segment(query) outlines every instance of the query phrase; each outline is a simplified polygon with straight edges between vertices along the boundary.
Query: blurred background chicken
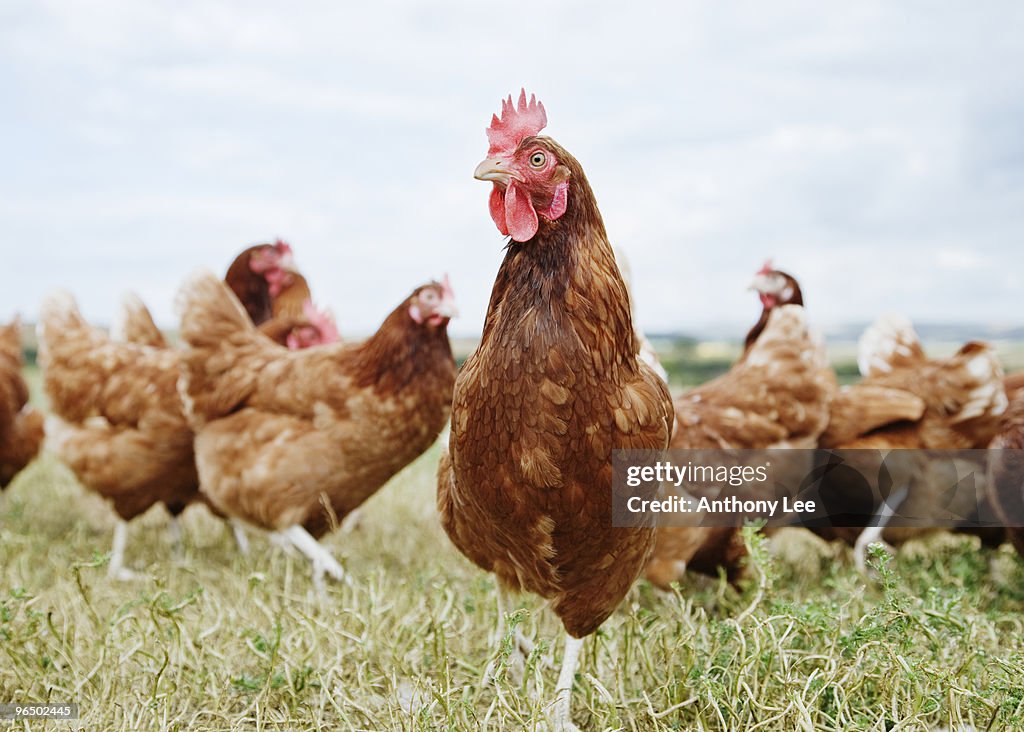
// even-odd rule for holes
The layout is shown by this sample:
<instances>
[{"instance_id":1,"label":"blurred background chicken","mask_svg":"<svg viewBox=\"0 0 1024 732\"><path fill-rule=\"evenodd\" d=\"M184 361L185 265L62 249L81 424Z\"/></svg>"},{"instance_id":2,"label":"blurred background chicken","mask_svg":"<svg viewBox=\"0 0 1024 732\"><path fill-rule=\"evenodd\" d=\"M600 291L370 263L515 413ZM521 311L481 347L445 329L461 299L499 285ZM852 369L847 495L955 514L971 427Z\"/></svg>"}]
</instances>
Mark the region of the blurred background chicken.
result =
<instances>
[{"instance_id":1,"label":"blurred background chicken","mask_svg":"<svg viewBox=\"0 0 1024 732\"><path fill-rule=\"evenodd\" d=\"M1004 378L1004 388L1009 398L1012 398L1021 392L1024 392L1024 371L1020 371L1020 372L1009 374Z\"/></svg>"},{"instance_id":2,"label":"blurred background chicken","mask_svg":"<svg viewBox=\"0 0 1024 732\"><path fill-rule=\"evenodd\" d=\"M771 260L767 260L751 281L749 289L757 293L762 305L762 312L759 319L747 334L744 340L744 353L750 350L767 325L770 316L775 309L784 305L804 305L803 295L800 285L792 275L774 268Z\"/></svg>"},{"instance_id":3,"label":"blurred background chicken","mask_svg":"<svg viewBox=\"0 0 1024 732\"><path fill-rule=\"evenodd\" d=\"M117 342L83 319L73 298L64 292L46 298L41 308L38 334L44 387L53 417L48 420L48 446L74 473L82 485L110 501L118 516L108 574L113 578L128 579L134 574L124 566L127 522L161 502L174 517L199 498L197 477L192 452L192 433L184 417L178 392L179 353L166 347ZM126 336L144 338L152 342L158 334L133 324L140 319L140 300L128 300L129 313L124 316Z\"/></svg>"},{"instance_id":4,"label":"blurred background chicken","mask_svg":"<svg viewBox=\"0 0 1024 732\"><path fill-rule=\"evenodd\" d=\"M299 315L302 302L311 297L305 279L296 277L292 248L285 242L278 240L272 244L257 244L246 249L236 256L227 269L224 280L243 306L254 324L259 325L279 314ZM293 293L287 296L284 304L275 305L275 301L286 289Z\"/></svg>"},{"instance_id":5,"label":"blurred background chicken","mask_svg":"<svg viewBox=\"0 0 1024 732\"><path fill-rule=\"evenodd\" d=\"M307 280L296 267L292 247L279 239L276 243L254 245L241 252L228 267L224 281L240 301L254 324L272 340L291 349L299 349L317 345L340 342L340 337L333 317L328 311L314 307Z\"/></svg>"},{"instance_id":6,"label":"blurred background chicken","mask_svg":"<svg viewBox=\"0 0 1024 732\"><path fill-rule=\"evenodd\" d=\"M456 314L453 291L447 281L420 286L391 313L373 336L360 344L336 344L290 352L270 342L254 328L242 306L227 287L211 275L202 273L188 282L180 292L181 334L186 346L181 390L196 436L196 460L204 494L225 514L282 535L311 560L316 581L326 572L339 579L344 575L340 565L317 540L435 442L449 415L455 366L447 335L448 320Z\"/></svg>"},{"instance_id":7,"label":"blurred background chicken","mask_svg":"<svg viewBox=\"0 0 1024 732\"><path fill-rule=\"evenodd\" d=\"M157 326L148 308L137 294L130 292L123 296L119 315L112 325L110 335L113 340L124 343L132 343L153 348L167 348L169 344L161 330Z\"/></svg>"},{"instance_id":8,"label":"blurred background chicken","mask_svg":"<svg viewBox=\"0 0 1024 732\"><path fill-rule=\"evenodd\" d=\"M240 300L261 332L275 342L294 350L341 341L333 315L327 310L314 306L306 279L295 267L292 247L280 240L274 244L261 244L244 249L229 266L224 280ZM155 347L167 347L168 343L141 299L132 292L124 297L120 316L112 329L112 337L116 340Z\"/></svg>"},{"instance_id":9,"label":"blurred background chicken","mask_svg":"<svg viewBox=\"0 0 1024 732\"><path fill-rule=\"evenodd\" d=\"M509 96L487 130L489 150L474 177L493 183L488 207L499 232L512 237L493 288L480 345L461 370L455 391L449 452L443 456L438 473L438 504L444 528L455 546L479 567L496 575L499 587L499 615L510 609L508 593L525 589L546 598L566 629L565 652L552 713L552 728L572 731L570 698L583 637L594 632L617 607L645 565L654 538L650 527L615 528L611 516L612 449L623 448L665 449L671 430L672 408L666 384L639 358L628 293L607 237L594 195L579 162L550 137L538 136L547 123L543 106L523 91L516 105ZM529 643L518 633L514 653L528 654Z\"/></svg>"},{"instance_id":10,"label":"blurred background chicken","mask_svg":"<svg viewBox=\"0 0 1024 732\"><path fill-rule=\"evenodd\" d=\"M987 447L999 429L1008 404L1003 382L1003 371L993 348L985 343L970 341L949 358L927 359L911 322L900 316L884 316L866 330L859 345L858 362L864 378L858 384L841 388L834 401L829 425L821 440L822 448L865 449L861 473L875 476L889 449L962 450ZM927 473L929 466L938 466L923 453L909 453L898 462L888 461L897 472L894 496L884 509L878 502L860 507L867 518L882 510L889 515L898 508L908 515L948 518L935 512L956 511L939 498L938 491L948 490L949 479ZM855 562L863 569L866 544L881 538L894 545L923 533L924 529L874 526L865 529L855 526L814 529L819 535L831 539L841 539L855 546ZM998 544L1003 532L978 530L983 539ZM963 465L962 471L984 473L983 465ZM842 494L842 486L833 485L827 489ZM876 484L877 496L886 495Z\"/></svg>"},{"instance_id":11,"label":"blurred background chicken","mask_svg":"<svg viewBox=\"0 0 1024 732\"><path fill-rule=\"evenodd\" d=\"M670 445L675 449L814 448L828 424L830 404L836 390L836 380L828 361L823 339L809 328L800 287L792 276L772 268L768 262L755 276L750 287L758 293L763 308L760 318L745 339L745 351L729 372L675 398L676 428ZM691 570L715 576L721 567L731 579L737 578L745 552L737 527L661 526L658 530L657 543L645 575L656 586L665 588Z\"/></svg>"},{"instance_id":12,"label":"blurred background chicken","mask_svg":"<svg viewBox=\"0 0 1024 732\"><path fill-rule=\"evenodd\" d=\"M23 365L21 327L20 319L16 318L11 323L0 326L0 489L6 487L14 478L37 454L43 441L44 421L43 415L29 405L29 391L22 372Z\"/></svg>"},{"instance_id":13,"label":"blurred background chicken","mask_svg":"<svg viewBox=\"0 0 1024 732\"><path fill-rule=\"evenodd\" d=\"M1007 536L1020 554L1024 556L1024 472L1024 387L1011 390L1009 406L1001 421L998 433L990 445L987 485L989 499L1007 529Z\"/></svg>"},{"instance_id":14,"label":"blurred background chicken","mask_svg":"<svg viewBox=\"0 0 1024 732\"><path fill-rule=\"evenodd\" d=\"M177 517L190 503L207 501L198 491L198 479L194 462L192 431L186 420L177 387L182 352L171 348L140 297L128 292L110 336L86 323L70 295L57 295L44 302L39 326L40 362L44 371L44 385L54 417L48 447L72 470L82 485L110 499L119 517L108 571L111 577L129 579L135 574L124 565L128 521L162 502L171 514L173 532L178 535ZM254 313L270 316L260 326L272 331L267 336L294 350L339 340L332 317L313 308L304 278L295 270L290 246L280 243L246 248L230 265L226 278L247 294ZM235 538L243 552L248 543L236 524Z\"/></svg>"}]
</instances>

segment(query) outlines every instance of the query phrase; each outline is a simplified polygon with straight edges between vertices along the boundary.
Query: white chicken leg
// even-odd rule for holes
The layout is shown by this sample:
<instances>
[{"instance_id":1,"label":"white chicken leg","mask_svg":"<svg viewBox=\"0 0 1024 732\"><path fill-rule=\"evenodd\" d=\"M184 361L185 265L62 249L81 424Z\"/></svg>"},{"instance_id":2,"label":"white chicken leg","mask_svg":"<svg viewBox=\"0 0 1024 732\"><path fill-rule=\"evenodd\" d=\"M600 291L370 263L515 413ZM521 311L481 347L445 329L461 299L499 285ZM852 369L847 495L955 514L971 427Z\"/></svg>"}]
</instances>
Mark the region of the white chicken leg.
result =
<instances>
[{"instance_id":1,"label":"white chicken leg","mask_svg":"<svg viewBox=\"0 0 1024 732\"><path fill-rule=\"evenodd\" d=\"M573 637L567 633L565 644L565 653L556 688L556 696L551 715L552 729L558 732L579 732L579 728L571 720L571 699L572 689L583 643L583 639Z\"/></svg>"},{"instance_id":2,"label":"white chicken leg","mask_svg":"<svg viewBox=\"0 0 1024 732\"><path fill-rule=\"evenodd\" d=\"M301 553L312 562L314 583L320 588L325 573L329 575L335 580L342 581L347 578L342 567L329 551L299 524L279 533L286 539Z\"/></svg>"},{"instance_id":3,"label":"white chicken leg","mask_svg":"<svg viewBox=\"0 0 1024 732\"><path fill-rule=\"evenodd\" d=\"M230 523L232 531L239 553L244 556L248 556L250 551L250 544L242 522L236 518L231 518Z\"/></svg>"},{"instance_id":4,"label":"white chicken leg","mask_svg":"<svg viewBox=\"0 0 1024 732\"><path fill-rule=\"evenodd\" d=\"M110 560L108 566L108 578L124 581L128 581L140 578L138 574L124 566L124 558L127 535L127 522L120 518L114 528L113 541Z\"/></svg>"},{"instance_id":5,"label":"white chicken leg","mask_svg":"<svg viewBox=\"0 0 1024 732\"><path fill-rule=\"evenodd\" d=\"M866 554L867 548L871 543L881 541L883 532L896 510L906 498L908 493L908 487L904 486L891 494L882 504L879 509L876 520L876 525L867 527L863 530L856 540L854 547L854 559L857 570L862 574L866 573ZM885 547L891 551L891 547L881 542Z\"/></svg>"}]
</instances>

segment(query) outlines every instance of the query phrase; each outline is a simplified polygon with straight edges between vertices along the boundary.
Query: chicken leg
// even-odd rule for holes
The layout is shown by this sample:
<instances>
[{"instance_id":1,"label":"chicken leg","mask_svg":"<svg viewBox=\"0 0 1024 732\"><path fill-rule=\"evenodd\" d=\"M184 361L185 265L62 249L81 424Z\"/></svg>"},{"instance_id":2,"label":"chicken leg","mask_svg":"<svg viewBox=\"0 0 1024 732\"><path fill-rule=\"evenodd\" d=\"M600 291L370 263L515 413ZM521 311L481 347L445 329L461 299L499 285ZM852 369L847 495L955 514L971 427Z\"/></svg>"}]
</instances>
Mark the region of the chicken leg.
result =
<instances>
[{"instance_id":1,"label":"chicken leg","mask_svg":"<svg viewBox=\"0 0 1024 732\"><path fill-rule=\"evenodd\" d=\"M248 556L250 552L250 544L242 522L235 518L231 518L230 523L232 531L239 553L244 556Z\"/></svg>"},{"instance_id":2,"label":"chicken leg","mask_svg":"<svg viewBox=\"0 0 1024 732\"><path fill-rule=\"evenodd\" d=\"M125 581L130 581L140 578L139 574L124 566L124 557L127 538L127 522L119 519L115 526L110 560L108 566L107 578Z\"/></svg>"},{"instance_id":3,"label":"chicken leg","mask_svg":"<svg viewBox=\"0 0 1024 732\"><path fill-rule=\"evenodd\" d=\"M579 728L571 721L571 697L573 684L584 639L574 637L566 633L565 652L556 687L556 696L551 715L552 729L558 732L579 732Z\"/></svg>"},{"instance_id":4,"label":"chicken leg","mask_svg":"<svg viewBox=\"0 0 1024 732\"><path fill-rule=\"evenodd\" d=\"M893 493L883 502L876 516L876 524L865 528L855 541L854 550L854 559L857 570L862 574L866 574L866 552L869 545L874 542L880 542L891 551L890 547L882 541L882 535L887 525L897 509L908 496L908 486L904 486Z\"/></svg>"},{"instance_id":5,"label":"chicken leg","mask_svg":"<svg viewBox=\"0 0 1024 732\"><path fill-rule=\"evenodd\" d=\"M322 587L324 574L328 574L335 580L342 581L347 578L342 567L326 548L300 525L296 525L289 528L280 533L287 541L312 562L313 578L314 583L318 588Z\"/></svg>"}]
</instances>

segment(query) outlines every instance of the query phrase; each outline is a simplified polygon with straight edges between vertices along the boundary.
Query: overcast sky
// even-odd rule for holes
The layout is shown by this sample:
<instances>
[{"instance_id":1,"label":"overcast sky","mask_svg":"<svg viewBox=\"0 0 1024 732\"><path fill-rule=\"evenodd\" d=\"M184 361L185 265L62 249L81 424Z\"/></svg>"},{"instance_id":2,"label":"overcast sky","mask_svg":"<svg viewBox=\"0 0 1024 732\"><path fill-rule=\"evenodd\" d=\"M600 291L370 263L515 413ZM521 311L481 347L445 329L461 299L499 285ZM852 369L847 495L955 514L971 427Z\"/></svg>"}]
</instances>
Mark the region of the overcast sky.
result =
<instances>
[{"instance_id":1,"label":"overcast sky","mask_svg":"<svg viewBox=\"0 0 1024 732\"><path fill-rule=\"evenodd\" d=\"M640 324L650 331L677 330L753 322L760 308L745 286L767 256L801 279L813 319L826 326L899 310L918 320L1024 324L1024 4L1017 2L587 2L267 3L0 0L0 228L3 232L0 320L18 310L31 319L47 291L67 287L96 322L109 322L125 289L138 291L164 326L174 326L173 296L180 282L198 266L222 270L245 245L281 237L291 242L316 298L335 310L343 335L368 333L415 285L449 271L464 313L453 332L477 335L504 244L486 210L490 186L471 178L487 147L484 131L502 96L526 86L547 106L550 134L582 161L612 238L631 258Z\"/></svg>"}]
</instances>

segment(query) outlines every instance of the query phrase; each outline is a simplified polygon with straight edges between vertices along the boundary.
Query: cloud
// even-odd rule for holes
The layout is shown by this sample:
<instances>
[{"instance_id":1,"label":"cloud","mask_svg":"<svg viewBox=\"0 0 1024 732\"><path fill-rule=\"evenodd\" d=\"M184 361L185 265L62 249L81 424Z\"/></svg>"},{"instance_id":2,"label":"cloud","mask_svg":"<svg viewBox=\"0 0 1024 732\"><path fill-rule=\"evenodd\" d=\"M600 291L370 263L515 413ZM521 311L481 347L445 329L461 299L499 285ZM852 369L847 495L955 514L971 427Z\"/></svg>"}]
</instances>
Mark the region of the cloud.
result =
<instances>
[{"instance_id":1,"label":"cloud","mask_svg":"<svg viewBox=\"0 0 1024 732\"><path fill-rule=\"evenodd\" d=\"M937 264L940 269L957 272L968 270L988 269L988 260L977 252L968 250L948 249L943 249L937 252Z\"/></svg>"},{"instance_id":2,"label":"cloud","mask_svg":"<svg viewBox=\"0 0 1024 732\"><path fill-rule=\"evenodd\" d=\"M1020 281L1005 273L1024 270L1024 161L1018 132L1024 108L1024 51L1015 32L1024 11L1011 2L923 9L911 3L805 4L520 3L513 7L466 1L298 4L199 2L142 4L113 0L85 4L51 1L5 8L0 30L0 88L8 102L0 130L10 142L0 192L4 253L19 275L7 288L3 307L33 315L41 296L58 285L77 293L88 316L109 322L122 289L139 289L163 324L174 324L170 296L184 275L199 266L220 269L247 244L280 236L291 241L318 298L334 308L344 333L368 333L414 285L449 270L464 314L455 331L478 333L503 244L486 213L487 188L470 177L486 146L483 130L500 97L525 85L539 94L548 108L551 133L581 160L595 190L610 234L631 256L640 321L648 330L684 330L731 322L722 334L736 337L757 314L757 301L743 288L767 256L800 278L815 318L824 324L866 320L884 309L928 320L1005 320L1020 302Z\"/></svg>"}]
</instances>

